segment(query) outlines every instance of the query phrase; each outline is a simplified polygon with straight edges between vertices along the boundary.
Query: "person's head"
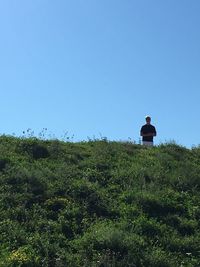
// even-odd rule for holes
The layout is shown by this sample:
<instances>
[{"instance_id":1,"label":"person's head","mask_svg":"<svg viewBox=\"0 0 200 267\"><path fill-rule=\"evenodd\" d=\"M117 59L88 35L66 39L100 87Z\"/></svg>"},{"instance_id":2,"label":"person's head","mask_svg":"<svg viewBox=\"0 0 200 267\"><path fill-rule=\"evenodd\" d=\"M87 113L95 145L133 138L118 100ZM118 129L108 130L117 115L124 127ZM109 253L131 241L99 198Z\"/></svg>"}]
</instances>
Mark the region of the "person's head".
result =
<instances>
[{"instance_id":1,"label":"person's head","mask_svg":"<svg viewBox=\"0 0 200 267\"><path fill-rule=\"evenodd\" d=\"M147 124L150 124L151 122L151 117L150 116L146 116L145 119Z\"/></svg>"}]
</instances>

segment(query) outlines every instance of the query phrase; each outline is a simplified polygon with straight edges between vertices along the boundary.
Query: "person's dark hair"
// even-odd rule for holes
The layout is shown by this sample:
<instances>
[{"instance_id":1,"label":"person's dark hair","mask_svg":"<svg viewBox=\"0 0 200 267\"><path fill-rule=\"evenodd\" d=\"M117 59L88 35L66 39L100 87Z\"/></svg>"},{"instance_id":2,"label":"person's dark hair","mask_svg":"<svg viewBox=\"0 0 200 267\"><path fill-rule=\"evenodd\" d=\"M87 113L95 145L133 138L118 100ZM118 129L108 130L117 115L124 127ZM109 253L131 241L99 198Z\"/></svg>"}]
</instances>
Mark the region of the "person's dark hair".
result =
<instances>
[{"instance_id":1,"label":"person's dark hair","mask_svg":"<svg viewBox=\"0 0 200 267\"><path fill-rule=\"evenodd\" d=\"M145 119L151 119L151 117L150 116L146 116Z\"/></svg>"}]
</instances>

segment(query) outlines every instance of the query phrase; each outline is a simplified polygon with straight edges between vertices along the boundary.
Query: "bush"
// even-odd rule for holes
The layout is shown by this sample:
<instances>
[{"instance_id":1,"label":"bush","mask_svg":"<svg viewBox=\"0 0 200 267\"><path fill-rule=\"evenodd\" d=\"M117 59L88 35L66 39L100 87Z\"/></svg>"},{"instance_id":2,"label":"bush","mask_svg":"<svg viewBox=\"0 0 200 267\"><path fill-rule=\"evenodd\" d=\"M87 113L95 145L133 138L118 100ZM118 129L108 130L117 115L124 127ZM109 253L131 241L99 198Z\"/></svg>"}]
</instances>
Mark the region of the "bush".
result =
<instances>
[{"instance_id":1,"label":"bush","mask_svg":"<svg viewBox=\"0 0 200 267\"><path fill-rule=\"evenodd\" d=\"M45 145L41 143L42 142L36 139L29 139L27 140L23 140L23 142L19 143L18 148L17 146L16 152L24 153L28 155L32 158L36 160L39 159L43 158L47 158L49 157L49 153L48 150Z\"/></svg>"},{"instance_id":2,"label":"bush","mask_svg":"<svg viewBox=\"0 0 200 267\"><path fill-rule=\"evenodd\" d=\"M1 213L0 222L0 266L4 267L19 266L51 267L80 266L99 266L164 267L199 267L200 257L199 251L200 237L200 211L199 178L200 169L199 148L189 149L172 144L167 144L152 148L148 148L126 142L111 142L105 139L86 142L75 143L45 140L41 140L34 138L19 138L0 136L0 150L1 154L0 163L0 209Z\"/></svg>"}]
</instances>

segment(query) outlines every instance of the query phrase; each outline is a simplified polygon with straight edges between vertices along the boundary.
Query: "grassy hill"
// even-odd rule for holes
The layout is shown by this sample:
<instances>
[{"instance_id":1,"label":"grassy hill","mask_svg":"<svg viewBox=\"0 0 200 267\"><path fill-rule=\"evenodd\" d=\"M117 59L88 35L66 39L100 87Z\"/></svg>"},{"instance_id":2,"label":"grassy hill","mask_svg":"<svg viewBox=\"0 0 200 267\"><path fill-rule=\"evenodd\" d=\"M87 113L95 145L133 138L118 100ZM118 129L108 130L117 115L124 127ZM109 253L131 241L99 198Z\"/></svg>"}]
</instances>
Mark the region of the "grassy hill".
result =
<instances>
[{"instance_id":1,"label":"grassy hill","mask_svg":"<svg viewBox=\"0 0 200 267\"><path fill-rule=\"evenodd\" d=\"M38 267L43 266L62 267L67 266L76 267L103 266L162 267L200 267L200 148L187 149L174 144L161 145L157 147L147 148L129 143L109 142L105 140L75 143L56 141L44 141L33 138L28 139L0 136L0 267L17 266Z\"/></svg>"}]
</instances>

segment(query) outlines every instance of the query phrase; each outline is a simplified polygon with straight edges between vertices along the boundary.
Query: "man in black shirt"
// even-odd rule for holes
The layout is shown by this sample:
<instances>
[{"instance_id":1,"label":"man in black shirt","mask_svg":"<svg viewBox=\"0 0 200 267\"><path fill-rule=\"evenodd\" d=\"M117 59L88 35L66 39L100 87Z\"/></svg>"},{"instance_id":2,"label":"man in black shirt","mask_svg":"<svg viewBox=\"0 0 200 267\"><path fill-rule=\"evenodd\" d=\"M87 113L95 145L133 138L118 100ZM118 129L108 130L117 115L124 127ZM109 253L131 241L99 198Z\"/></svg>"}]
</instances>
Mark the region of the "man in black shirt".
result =
<instances>
[{"instance_id":1,"label":"man in black shirt","mask_svg":"<svg viewBox=\"0 0 200 267\"><path fill-rule=\"evenodd\" d=\"M140 136L141 134L142 138L143 145L149 146L153 146L153 137L156 136L156 130L154 126L152 125L151 124L151 118L150 116L146 116L146 124L141 127Z\"/></svg>"}]
</instances>

